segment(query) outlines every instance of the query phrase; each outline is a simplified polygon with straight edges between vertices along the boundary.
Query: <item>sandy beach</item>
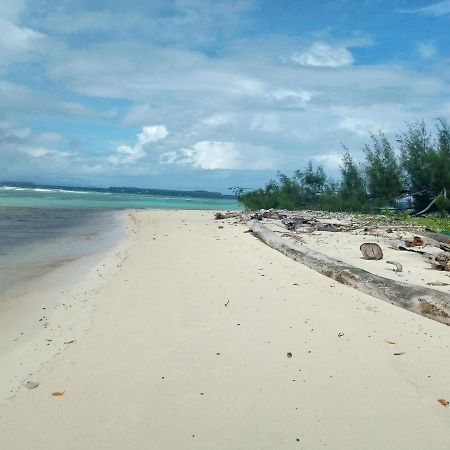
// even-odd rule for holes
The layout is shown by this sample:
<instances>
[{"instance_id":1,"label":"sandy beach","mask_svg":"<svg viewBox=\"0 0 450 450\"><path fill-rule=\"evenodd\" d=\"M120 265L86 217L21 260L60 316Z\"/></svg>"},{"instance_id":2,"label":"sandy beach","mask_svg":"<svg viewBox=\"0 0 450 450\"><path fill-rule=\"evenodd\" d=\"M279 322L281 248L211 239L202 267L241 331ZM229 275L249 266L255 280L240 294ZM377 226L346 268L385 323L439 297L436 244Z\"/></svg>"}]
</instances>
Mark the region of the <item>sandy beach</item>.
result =
<instances>
[{"instance_id":1,"label":"sandy beach","mask_svg":"<svg viewBox=\"0 0 450 450\"><path fill-rule=\"evenodd\" d=\"M128 238L62 294L56 305L65 304L44 313L47 327L24 340L12 338L21 331L9 323L11 340L1 344L0 370L12 376L2 378L1 393L11 391L0 405L0 449L15 450L164 450L381 449L448 449L450 440L450 409L437 400L450 400L450 328L344 286L321 275L267 247L233 220L213 221L211 211L137 211L128 217ZM58 342L52 353L42 354L31 364L27 355L34 342ZM18 381L14 376L23 364L29 364L31 374ZM40 384L33 389L15 388L29 380Z\"/></svg>"}]
</instances>

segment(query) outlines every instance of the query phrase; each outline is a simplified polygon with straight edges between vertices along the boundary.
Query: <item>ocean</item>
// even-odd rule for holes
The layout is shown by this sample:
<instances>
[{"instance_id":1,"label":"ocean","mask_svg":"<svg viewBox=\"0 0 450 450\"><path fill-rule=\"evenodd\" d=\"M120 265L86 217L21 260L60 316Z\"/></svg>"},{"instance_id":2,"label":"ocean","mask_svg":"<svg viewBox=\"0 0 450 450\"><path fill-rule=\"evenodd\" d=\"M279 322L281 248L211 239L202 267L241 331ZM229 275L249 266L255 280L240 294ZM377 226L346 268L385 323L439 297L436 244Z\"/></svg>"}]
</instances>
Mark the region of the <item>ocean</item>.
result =
<instances>
[{"instance_id":1,"label":"ocean","mask_svg":"<svg viewBox=\"0 0 450 450\"><path fill-rule=\"evenodd\" d=\"M181 209L226 210L241 209L240 204L232 198L204 197L205 193L200 193L201 197L190 196L182 193L163 195L152 195L139 193L98 191L91 189L83 190L78 188L0 186L0 300L12 295L19 295L21 286L65 263L110 249L122 234L120 225L127 210L132 209Z\"/></svg>"}]
</instances>

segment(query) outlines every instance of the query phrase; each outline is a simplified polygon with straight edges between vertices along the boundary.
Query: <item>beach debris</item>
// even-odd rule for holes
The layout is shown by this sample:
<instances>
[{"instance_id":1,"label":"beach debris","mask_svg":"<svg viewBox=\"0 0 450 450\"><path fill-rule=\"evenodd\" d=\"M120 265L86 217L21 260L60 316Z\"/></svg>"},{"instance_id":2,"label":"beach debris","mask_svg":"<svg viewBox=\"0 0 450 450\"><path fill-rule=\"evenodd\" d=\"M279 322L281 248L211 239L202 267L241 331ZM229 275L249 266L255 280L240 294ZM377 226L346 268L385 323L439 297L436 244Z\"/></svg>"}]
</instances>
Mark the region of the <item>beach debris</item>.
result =
<instances>
[{"instance_id":1,"label":"beach debris","mask_svg":"<svg viewBox=\"0 0 450 450\"><path fill-rule=\"evenodd\" d=\"M287 352L287 356L288 358L292 358L293 354L291 352Z\"/></svg>"},{"instance_id":2,"label":"beach debris","mask_svg":"<svg viewBox=\"0 0 450 450\"><path fill-rule=\"evenodd\" d=\"M385 340L386 343L391 345L395 345L395 342L389 340Z\"/></svg>"},{"instance_id":3,"label":"beach debris","mask_svg":"<svg viewBox=\"0 0 450 450\"><path fill-rule=\"evenodd\" d=\"M425 255L425 252L423 251L410 249L403 246L399 246L398 249L401 251L406 251L414 253L417 253L421 255Z\"/></svg>"},{"instance_id":4,"label":"beach debris","mask_svg":"<svg viewBox=\"0 0 450 450\"><path fill-rule=\"evenodd\" d=\"M217 227L219 228L217 229L221 229L225 228L221 225Z\"/></svg>"},{"instance_id":5,"label":"beach debris","mask_svg":"<svg viewBox=\"0 0 450 450\"><path fill-rule=\"evenodd\" d=\"M414 236L412 240L406 240L405 242L405 246L409 248L410 247L423 246L424 244L424 243L423 239L419 236Z\"/></svg>"},{"instance_id":6,"label":"beach debris","mask_svg":"<svg viewBox=\"0 0 450 450\"><path fill-rule=\"evenodd\" d=\"M226 213L221 212L217 212L214 214L214 218L217 220L222 220L230 218L238 217L241 214L238 212L224 212Z\"/></svg>"},{"instance_id":7,"label":"beach debris","mask_svg":"<svg viewBox=\"0 0 450 450\"><path fill-rule=\"evenodd\" d=\"M363 255L363 258L367 260L379 260L383 259L383 253L381 248L378 244L374 243L363 243L360 247L360 249Z\"/></svg>"},{"instance_id":8,"label":"beach debris","mask_svg":"<svg viewBox=\"0 0 450 450\"><path fill-rule=\"evenodd\" d=\"M329 223L325 223L327 224L320 225L317 227L317 231L336 232L342 231L341 230L341 229L334 225Z\"/></svg>"},{"instance_id":9,"label":"beach debris","mask_svg":"<svg viewBox=\"0 0 450 450\"><path fill-rule=\"evenodd\" d=\"M290 231L294 231L301 227L303 225L308 223L308 220L304 218L300 217L296 217L292 218L284 217L281 221L284 226Z\"/></svg>"},{"instance_id":10,"label":"beach debris","mask_svg":"<svg viewBox=\"0 0 450 450\"><path fill-rule=\"evenodd\" d=\"M431 263L434 268L438 270L450 272L450 254L444 253L439 253Z\"/></svg>"},{"instance_id":11,"label":"beach debris","mask_svg":"<svg viewBox=\"0 0 450 450\"><path fill-rule=\"evenodd\" d=\"M443 282L437 281L433 281L435 282L431 282L425 283L430 286L442 287L446 286L450 286L450 283Z\"/></svg>"},{"instance_id":12,"label":"beach debris","mask_svg":"<svg viewBox=\"0 0 450 450\"><path fill-rule=\"evenodd\" d=\"M32 381L28 381L25 383L25 387L30 390L34 389L39 386L40 383L38 382Z\"/></svg>"},{"instance_id":13,"label":"beach debris","mask_svg":"<svg viewBox=\"0 0 450 450\"><path fill-rule=\"evenodd\" d=\"M438 401L442 406L446 407L450 404L449 403L447 400L443 399L438 399Z\"/></svg>"},{"instance_id":14,"label":"beach debris","mask_svg":"<svg viewBox=\"0 0 450 450\"><path fill-rule=\"evenodd\" d=\"M260 210L255 212L251 218L259 221L263 220L263 219L268 217L268 215L267 210L262 209Z\"/></svg>"},{"instance_id":15,"label":"beach debris","mask_svg":"<svg viewBox=\"0 0 450 450\"><path fill-rule=\"evenodd\" d=\"M230 302L229 298L226 303L224 305L225 307L229 307L228 306Z\"/></svg>"},{"instance_id":16,"label":"beach debris","mask_svg":"<svg viewBox=\"0 0 450 450\"><path fill-rule=\"evenodd\" d=\"M403 271L403 268L401 264L397 262L393 261L386 261L387 264L390 264L395 266L395 269L391 269L394 271L399 273Z\"/></svg>"},{"instance_id":17,"label":"beach debris","mask_svg":"<svg viewBox=\"0 0 450 450\"><path fill-rule=\"evenodd\" d=\"M55 391L57 392L53 392L51 395L55 397L60 397L64 395L65 393L65 391Z\"/></svg>"},{"instance_id":18,"label":"beach debris","mask_svg":"<svg viewBox=\"0 0 450 450\"><path fill-rule=\"evenodd\" d=\"M397 352L392 355L396 356L400 356L406 354L406 352Z\"/></svg>"},{"instance_id":19,"label":"beach debris","mask_svg":"<svg viewBox=\"0 0 450 450\"><path fill-rule=\"evenodd\" d=\"M339 334L338 332L338 336L339 338L344 336L344 333L340 332Z\"/></svg>"},{"instance_id":20,"label":"beach debris","mask_svg":"<svg viewBox=\"0 0 450 450\"><path fill-rule=\"evenodd\" d=\"M65 341L64 344L66 345L71 344L75 342L75 340L71 340L69 341Z\"/></svg>"}]
</instances>

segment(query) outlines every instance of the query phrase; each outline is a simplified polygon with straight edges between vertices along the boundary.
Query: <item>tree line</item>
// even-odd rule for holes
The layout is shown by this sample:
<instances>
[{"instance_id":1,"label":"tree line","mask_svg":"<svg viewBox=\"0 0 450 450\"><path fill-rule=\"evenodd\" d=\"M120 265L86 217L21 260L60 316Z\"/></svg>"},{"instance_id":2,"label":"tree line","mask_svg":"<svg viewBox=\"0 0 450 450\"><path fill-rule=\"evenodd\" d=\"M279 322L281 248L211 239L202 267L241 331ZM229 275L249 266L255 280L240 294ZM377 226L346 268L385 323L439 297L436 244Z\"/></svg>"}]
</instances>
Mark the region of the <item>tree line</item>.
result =
<instances>
[{"instance_id":1,"label":"tree line","mask_svg":"<svg viewBox=\"0 0 450 450\"><path fill-rule=\"evenodd\" d=\"M450 200L447 195L450 190L450 127L444 119L437 119L434 132L428 131L423 120L406 125L406 129L397 136L395 148L383 131L370 135L370 142L363 147L364 158L363 162L356 162L345 145L340 167L340 178L336 180L326 174L322 166L316 166L310 161L304 170L296 170L292 177L279 172L277 178L269 181L263 188L249 191L240 188L236 189L239 200L249 209L266 209L273 208L290 209L316 209L330 211L368 212L373 213L389 207L397 209L410 209L417 213L432 211L450 212Z\"/></svg>"}]
</instances>

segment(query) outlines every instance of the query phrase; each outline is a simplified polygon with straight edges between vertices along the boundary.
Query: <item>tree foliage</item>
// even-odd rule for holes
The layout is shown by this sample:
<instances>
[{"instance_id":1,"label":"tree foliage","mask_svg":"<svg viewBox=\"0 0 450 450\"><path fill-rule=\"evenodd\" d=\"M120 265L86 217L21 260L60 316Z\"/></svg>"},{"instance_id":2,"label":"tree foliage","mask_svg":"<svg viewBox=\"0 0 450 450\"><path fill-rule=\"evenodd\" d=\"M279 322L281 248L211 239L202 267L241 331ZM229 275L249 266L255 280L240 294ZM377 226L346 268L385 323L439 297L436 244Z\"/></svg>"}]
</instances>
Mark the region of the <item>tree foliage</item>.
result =
<instances>
[{"instance_id":1,"label":"tree foliage","mask_svg":"<svg viewBox=\"0 0 450 450\"><path fill-rule=\"evenodd\" d=\"M433 207L443 212L450 212L450 201L447 197L450 192L450 126L441 118L437 122L435 136L428 132L423 121L408 124L406 130L398 136L399 149L394 149L386 135L381 132L370 135L371 142L363 147L365 159L360 165L355 161L345 146L340 168L340 179L336 181L329 177L322 166L315 167L310 160L304 170L296 170L292 178L280 172L275 180L271 180L262 188L249 192L240 191L238 195L241 202L250 209L280 208L285 209L312 209L372 212L391 205L398 207L397 199L403 196L410 199L414 208L419 210L427 206L433 198L438 198Z\"/></svg>"}]
</instances>

